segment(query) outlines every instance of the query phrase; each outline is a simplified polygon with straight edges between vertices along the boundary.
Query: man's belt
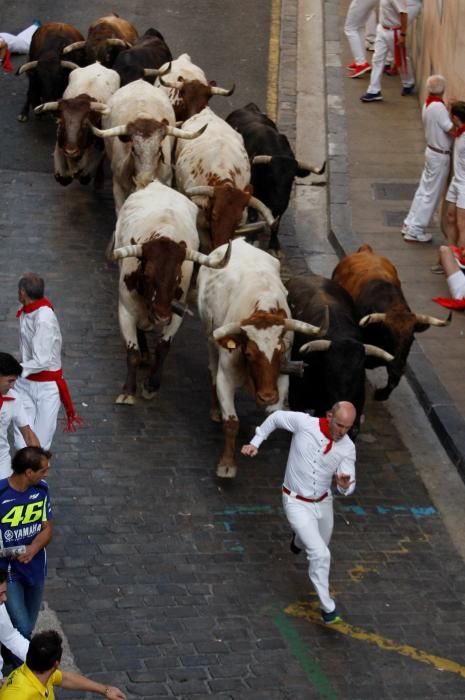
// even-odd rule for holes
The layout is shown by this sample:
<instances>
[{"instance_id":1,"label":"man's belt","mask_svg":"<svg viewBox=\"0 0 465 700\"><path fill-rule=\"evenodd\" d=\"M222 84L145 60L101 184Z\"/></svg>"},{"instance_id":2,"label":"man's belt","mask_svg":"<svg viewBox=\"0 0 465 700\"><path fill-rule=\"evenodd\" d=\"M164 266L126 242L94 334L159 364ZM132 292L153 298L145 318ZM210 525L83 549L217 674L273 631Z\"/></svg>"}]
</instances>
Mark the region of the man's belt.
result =
<instances>
[{"instance_id":1,"label":"man's belt","mask_svg":"<svg viewBox=\"0 0 465 700\"><path fill-rule=\"evenodd\" d=\"M319 498L313 499L302 496L292 491L283 485L282 488L282 492L295 498L295 499L310 503L317 503L323 501L328 495L327 491L322 494Z\"/></svg>"},{"instance_id":2,"label":"man's belt","mask_svg":"<svg viewBox=\"0 0 465 700\"><path fill-rule=\"evenodd\" d=\"M448 155L452 154L450 150L443 150L432 146L428 144L427 147L433 151L441 154Z\"/></svg>"}]
</instances>

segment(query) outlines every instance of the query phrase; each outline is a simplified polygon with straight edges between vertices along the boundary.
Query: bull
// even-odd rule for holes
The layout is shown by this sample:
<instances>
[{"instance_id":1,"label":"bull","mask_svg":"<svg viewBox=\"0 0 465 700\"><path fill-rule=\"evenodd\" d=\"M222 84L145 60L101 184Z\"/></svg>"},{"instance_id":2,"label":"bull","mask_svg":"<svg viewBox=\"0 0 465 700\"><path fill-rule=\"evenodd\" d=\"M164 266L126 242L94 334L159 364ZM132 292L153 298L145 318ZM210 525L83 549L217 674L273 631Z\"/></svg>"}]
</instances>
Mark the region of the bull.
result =
<instances>
[{"instance_id":1,"label":"bull","mask_svg":"<svg viewBox=\"0 0 465 700\"><path fill-rule=\"evenodd\" d=\"M175 112L177 120L184 121L203 110L208 104L210 99L213 95L226 96L231 96L235 89L234 85L229 89L218 87L215 81L210 81L206 85L199 80L179 81L175 83L169 82L160 75L159 80L161 87L167 87L176 91L178 100L175 104Z\"/></svg>"},{"instance_id":2,"label":"bull","mask_svg":"<svg viewBox=\"0 0 465 700\"><path fill-rule=\"evenodd\" d=\"M248 207L255 207L270 226L273 222L272 214L265 205L252 195L252 189L250 185L250 164L240 135L210 109L207 107L184 123L183 129L195 131L208 124L207 131L200 137L192 141L179 140L176 145L175 172L177 186L181 192L194 199L199 208L198 224L202 234L202 243L208 248L214 248L228 242L239 225L245 223Z\"/></svg>"},{"instance_id":3,"label":"bull","mask_svg":"<svg viewBox=\"0 0 465 700\"><path fill-rule=\"evenodd\" d=\"M168 63L165 70L166 72L169 68L169 63L172 59L172 54L162 35L156 30L151 28L146 31L144 35L137 40L132 47L121 51L118 55L112 67L120 76L120 83L122 87L134 81L144 78L150 82L153 82L154 78L160 74L159 68L163 65ZM151 77L145 76L144 69L151 69Z\"/></svg>"},{"instance_id":4,"label":"bull","mask_svg":"<svg viewBox=\"0 0 465 700\"><path fill-rule=\"evenodd\" d=\"M93 134L92 127L101 127L101 115L110 113L106 103L119 86L119 75L114 71L103 66L98 62L84 68L78 68L71 73L69 84L61 100L40 105L35 110L36 114L51 111L56 115L58 120L57 137L54 153L54 178L63 186L69 185L73 179L78 179L81 184L88 184L94 177L96 186L103 181L103 161L105 153L103 140Z\"/></svg>"},{"instance_id":5,"label":"bull","mask_svg":"<svg viewBox=\"0 0 465 700\"><path fill-rule=\"evenodd\" d=\"M70 44L63 50L63 55L79 49L84 49L87 63L88 64L98 61L103 65L110 68L113 64L120 51L133 45L138 37L138 33L135 27L125 19L114 13L114 14L102 17L94 21L90 26L88 31L87 40L76 41Z\"/></svg>"},{"instance_id":6,"label":"bull","mask_svg":"<svg viewBox=\"0 0 465 700\"><path fill-rule=\"evenodd\" d=\"M172 60L170 64L166 63L160 67L163 72L164 80L167 84L163 85L158 77L156 81L156 85L166 92L173 106L178 121L183 121L186 119L185 114L185 106L181 97L180 98L178 87L167 85L172 83L175 85L185 82L192 81L197 81L204 85L208 85L208 81L204 72L201 68L192 62L190 56L185 53ZM160 74L149 68L144 71L145 77L156 77Z\"/></svg>"},{"instance_id":7,"label":"bull","mask_svg":"<svg viewBox=\"0 0 465 700\"><path fill-rule=\"evenodd\" d=\"M329 312L329 322L327 332L323 338L307 342L300 332L295 333L291 358L295 360L304 359L303 377L290 376L289 402L292 409L300 411L312 410L316 416L324 417L326 413L336 402L343 400L351 402L356 408L357 416L350 433L353 440L358 433L365 400L365 365L368 357L375 357L383 364L393 361L393 356L381 349L364 343L362 330L356 321L354 302L348 293L335 281L311 273L307 275L291 278L286 284L288 291L288 301L293 318L315 325L321 325L327 311Z\"/></svg>"},{"instance_id":8,"label":"bull","mask_svg":"<svg viewBox=\"0 0 465 700\"><path fill-rule=\"evenodd\" d=\"M242 135L247 153L251 162L251 182L256 196L267 205L273 215L275 222L271 230L270 248L277 251L280 247L278 236L280 221L289 204L291 192L295 177L306 177L313 173L320 175L325 171L325 163L319 168L307 163L297 160L286 136L279 131L275 123L253 103L249 103L244 108L233 111L225 120Z\"/></svg>"},{"instance_id":9,"label":"bull","mask_svg":"<svg viewBox=\"0 0 465 700\"><path fill-rule=\"evenodd\" d=\"M55 101L61 97L67 85L70 71L77 67L77 64L69 60L63 60L62 55L63 50L69 43L83 39L82 34L72 25L56 22L49 22L39 27L32 37L29 52L29 60L18 68L17 75L27 74L29 83L26 100L20 113L17 117L18 121L24 122L28 120L30 107L35 108L43 102Z\"/></svg>"},{"instance_id":10,"label":"bull","mask_svg":"<svg viewBox=\"0 0 465 700\"><path fill-rule=\"evenodd\" d=\"M356 316L363 331L364 341L382 348L395 357L387 366L388 380L386 386L375 391L374 398L380 401L386 400L399 382L404 372L408 355L416 333L423 332L432 326L444 327L450 323L451 313L445 321L428 315L412 312L404 296L395 266L386 258L376 254L368 244L363 244L357 252L342 259L334 270L332 278L342 286L351 296L355 304ZM373 368L382 365L377 358L372 357L367 359L367 368Z\"/></svg>"},{"instance_id":11,"label":"bull","mask_svg":"<svg viewBox=\"0 0 465 700\"><path fill-rule=\"evenodd\" d=\"M219 272L203 267L198 274L198 310L208 338L209 370L212 398L211 419L223 424L224 442L223 451L217 466L216 475L225 478L233 478L237 472L235 460L235 444L239 423L234 403L235 390L241 387L250 389L258 405L270 412L284 407L287 398L289 378L283 371L287 372L294 332L299 331L307 336L325 332L325 329L293 319L287 302L287 292L280 278L280 263L274 257L239 238L231 242L231 259L224 271ZM209 255L212 260L221 260L227 248L222 245Z\"/></svg>"},{"instance_id":12,"label":"bull","mask_svg":"<svg viewBox=\"0 0 465 700\"><path fill-rule=\"evenodd\" d=\"M145 399L152 399L160 387L162 369L173 338L181 324L194 263L217 268L225 267L229 258L229 250L214 260L198 252L199 239L196 227L196 206L181 194L156 180L145 188L130 195L124 204L119 214L114 235L115 243L113 258L120 261L119 298L118 312L120 328L127 350L127 376L122 392L116 399L116 403L130 405L135 403L137 368L143 355L148 354L145 332L153 330L157 332L155 355L150 365L149 374L143 386L142 395Z\"/></svg>"}]
</instances>

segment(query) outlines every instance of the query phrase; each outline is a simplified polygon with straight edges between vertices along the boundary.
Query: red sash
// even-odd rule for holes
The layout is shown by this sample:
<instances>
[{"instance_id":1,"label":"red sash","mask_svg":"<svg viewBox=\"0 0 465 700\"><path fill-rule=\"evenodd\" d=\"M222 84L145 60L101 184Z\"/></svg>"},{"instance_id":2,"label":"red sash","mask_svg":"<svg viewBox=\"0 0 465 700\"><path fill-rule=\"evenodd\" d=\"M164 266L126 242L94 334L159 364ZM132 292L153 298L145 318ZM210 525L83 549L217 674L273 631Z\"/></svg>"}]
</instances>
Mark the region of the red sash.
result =
<instances>
[{"instance_id":1,"label":"red sash","mask_svg":"<svg viewBox=\"0 0 465 700\"><path fill-rule=\"evenodd\" d=\"M407 55L406 51L405 44L399 46L399 33L402 27L393 27L392 30L394 33L394 62L396 66L401 74L401 76L406 74L407 70Z\"/></svg>"},{"instance_id":2,"label":"red sash","mask_svg":"<svg viewBox=\"0 0 465 700\"><path fill-rule=\"evenodd\" d=\"M65 430L67 432L76 432L76 425L83 426L83 421L82 417L77 415L74 408L67 383L63 376L63 369L53 371L49 371L45 370L28 376L27 379L33 381L43 382L50 381L55 381L57 385L61 401L64 407L67 416Z\"/></svg>"},{"instance_id":3,"label":"red sash","mask_svg":"<svg viewBox=\"0 0 465 700\"><path fill-rule=\"evenodd\" d=\"M333 445L333 440L330 433L329 429L329 425L328 421L326 417L321 417L323 418L319 418L319 424L320 430L323 434L329 441L325 448L323 454L327 454L331 449Z\"/></svg>"},{"instance_id":4,"label":"red sash","mask_svg":"<svg viewBox=\"0 0 465 700\"><path fill-rule=\"evenodd\" d=\"M0 396L0 411L2 407L2 406L5 401L14 401L15 399L14 397L2 396Z\"/></svg>"},{"instance_id":5,"label":"red sash","mask_svg":"<svg viewBox=\"0 0 465 700\"><path fill-rule=\"evenodd\" d=\"M47 298L43 297L34 301L18 310L15 317L19 318L23 313L28 314L42 307L48 307L53 310L54 308L51 302Z\"/></svg>"}]
</instances>

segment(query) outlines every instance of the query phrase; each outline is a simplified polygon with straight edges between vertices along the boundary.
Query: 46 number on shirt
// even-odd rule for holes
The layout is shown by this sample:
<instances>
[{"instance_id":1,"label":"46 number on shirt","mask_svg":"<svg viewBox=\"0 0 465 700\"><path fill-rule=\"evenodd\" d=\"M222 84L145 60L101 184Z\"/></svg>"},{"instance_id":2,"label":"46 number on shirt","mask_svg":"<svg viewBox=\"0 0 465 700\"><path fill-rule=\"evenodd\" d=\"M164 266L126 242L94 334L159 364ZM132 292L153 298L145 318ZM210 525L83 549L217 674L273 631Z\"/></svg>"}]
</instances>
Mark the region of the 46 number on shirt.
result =
<instances>
[{"instance_id":1,"label":"46 number on shirt","mask_svg":"<svg viewBox=\"0 0 465 700\"><path fill-rule=\"evenodd\" d=\"M41 519L43 511L43 501L39 501L25 505L17 505L12 507L1 519L1 524L6 524L13 528L18 526L36 522Z\"/></svg>"}]
</instances>

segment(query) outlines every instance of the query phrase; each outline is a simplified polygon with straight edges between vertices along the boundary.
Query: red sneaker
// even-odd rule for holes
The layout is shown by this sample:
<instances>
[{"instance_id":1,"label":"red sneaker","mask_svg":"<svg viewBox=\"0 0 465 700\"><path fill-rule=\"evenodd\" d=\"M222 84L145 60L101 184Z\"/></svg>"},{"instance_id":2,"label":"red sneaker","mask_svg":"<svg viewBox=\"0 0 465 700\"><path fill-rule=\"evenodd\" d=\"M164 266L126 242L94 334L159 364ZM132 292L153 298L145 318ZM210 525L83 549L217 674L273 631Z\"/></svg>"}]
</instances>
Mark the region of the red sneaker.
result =
<instances>
[{"instance_id":1,"label":"red sneaker","mask_svg":"<svg viewBox=\"0 0 465 700\"><path fill-rule=\"evenodd\" d=\"M357 64L354 60L351 64L347 64L346 67L347 69L352 70L356 68L357 66Z\"/></svg>"},{"instance_id":2,"label":"red sneaker","mask_svg":"<svg viewBox=\"0 0 465 700\"><path fill-rule=\"evenodd\" d=\"M371 66L367 61L366 63L358 65L353 69L348 77L351 78L358 78L371 71Z\"/></svg>"}]
</instances>

